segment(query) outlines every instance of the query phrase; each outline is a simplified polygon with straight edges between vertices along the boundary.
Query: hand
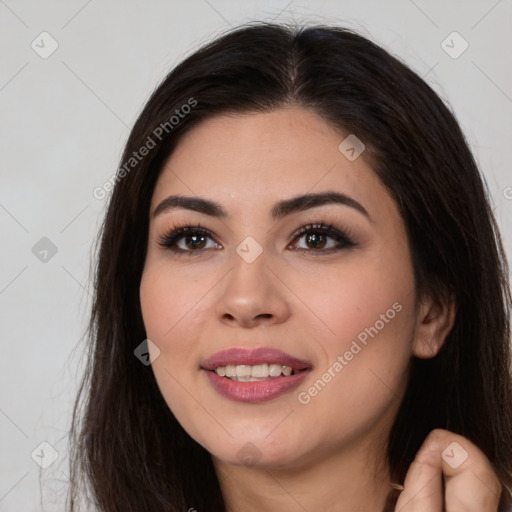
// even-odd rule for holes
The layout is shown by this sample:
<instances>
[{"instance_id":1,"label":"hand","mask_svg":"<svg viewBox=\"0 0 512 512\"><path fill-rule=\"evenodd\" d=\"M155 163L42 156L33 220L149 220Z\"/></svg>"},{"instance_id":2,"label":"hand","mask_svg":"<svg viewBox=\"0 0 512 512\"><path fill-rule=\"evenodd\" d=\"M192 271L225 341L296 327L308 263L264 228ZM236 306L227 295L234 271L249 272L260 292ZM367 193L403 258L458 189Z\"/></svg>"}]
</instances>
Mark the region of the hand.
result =
<instances>
[{"instance_id":1,"label":"hand","mask_svg":"<svg viewBox=\"0 0 512 512\"><path fill-rule=\"evenodd\" d=\"M396 504L395 512L497 512L499 504L502 487L489 460L479 448L464 437L442 429L435 429L428 435L407 472L403 490Z\"/></svg>"}]
</instances>

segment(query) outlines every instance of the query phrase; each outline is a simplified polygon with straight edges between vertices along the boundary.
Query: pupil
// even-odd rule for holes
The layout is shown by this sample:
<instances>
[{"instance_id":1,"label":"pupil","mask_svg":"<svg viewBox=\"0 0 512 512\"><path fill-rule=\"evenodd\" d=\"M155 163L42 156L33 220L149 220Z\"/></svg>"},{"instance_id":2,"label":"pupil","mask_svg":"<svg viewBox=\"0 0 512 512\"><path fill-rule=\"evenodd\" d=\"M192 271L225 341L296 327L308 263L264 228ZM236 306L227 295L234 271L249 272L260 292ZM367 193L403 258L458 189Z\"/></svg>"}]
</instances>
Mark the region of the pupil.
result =
<instances>
[{"instance_id":1,"label":"pupil","mask_svg":"<svg viewBox=\"0 0 512 512\"><path fill-rule=\"evenodd\" d=\"M312 244L312 247L317 248L322 248L325 244L325 238L323 235L313 234L309 234L307 238L307 243L309 247L310 243Z\"/></svg>"},{"instance_id":2,"label":"pupil","mask_svg":"<svg viewBox=\"0 0 512 512\"><path fill-rule=\"evenodd\" d=\"M186 243L188 247L193 249L202 248L204 245L205 237L202 235L192 235L188 237L189 243Z\"/></svg>"}]
</instances>

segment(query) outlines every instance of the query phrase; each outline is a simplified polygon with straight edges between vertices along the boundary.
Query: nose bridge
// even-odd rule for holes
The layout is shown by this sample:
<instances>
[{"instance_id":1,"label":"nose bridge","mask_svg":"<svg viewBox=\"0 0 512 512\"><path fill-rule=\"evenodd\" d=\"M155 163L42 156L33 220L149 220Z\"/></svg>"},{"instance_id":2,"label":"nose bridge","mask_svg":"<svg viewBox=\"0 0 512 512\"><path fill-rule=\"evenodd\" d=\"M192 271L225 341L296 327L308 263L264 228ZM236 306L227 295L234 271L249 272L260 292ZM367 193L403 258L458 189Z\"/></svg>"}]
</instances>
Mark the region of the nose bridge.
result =
<instances>
[{"instance_id":1,"label":"nose bridge","mask_svg":"<svg viewBox=\"0 0 512 512\"><path fill-rule=\"evenodd\" d=\"M272 319L277 322L283 320L288 314L286 301L282 290L272 272L273 259L269 251L264 250L254 239L250 240L245 239L237 248L231 259L231 270L226 277L223 288L216 305L216 313L220 319L247 324L251 324L259 319Z\"/></svg>"},{"instance_id":2,"label":"nose bridge","mask_svg":"<svg viewBox=\"0 0 512 512\"><path fill-rule=\"evenodd\" d=\"M244 240L237 248L231 259L232 270L227 277L225 294L231 293L236 300L240 301L247 300L250 296L253 301L268 294L267 288L271 284L267 282L269 270L266 268L270 264L268 251L264 251L262 247L258 250L252 241L245 242Z\"/></svg>"}]
</instances>

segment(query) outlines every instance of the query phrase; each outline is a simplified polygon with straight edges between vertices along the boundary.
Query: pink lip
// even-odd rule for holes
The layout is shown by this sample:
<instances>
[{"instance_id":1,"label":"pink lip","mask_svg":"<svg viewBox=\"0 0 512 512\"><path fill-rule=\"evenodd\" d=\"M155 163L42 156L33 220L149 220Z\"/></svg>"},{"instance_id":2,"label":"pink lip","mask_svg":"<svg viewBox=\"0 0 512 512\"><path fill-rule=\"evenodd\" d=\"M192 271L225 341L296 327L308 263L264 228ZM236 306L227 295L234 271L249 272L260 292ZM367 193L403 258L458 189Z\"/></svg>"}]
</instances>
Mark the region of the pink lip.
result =
<instances>
[{"instance_id":1,"label":"pink lip","mask_svg":"<svg viewBox=\"0 0 512 512\"><path fill-rule=\"evenodd\" d=\"M249 382L237 382L218 375L213 371L204 370L210 382L216 391L225 397L232 400L241 402L258 403L269 401L290 390L297 387L304 379L309 374L310 370L304 370L294 375L271 378L265 381Z\"/></svg>"},{"instance_id":2,"label":"pink lip","mask_svg":"<svg viewBox=\"0 0 512 512\"><path fill-rule=\"evenodd\" d=\"M302 382L312 369L311 364L278 350L264 347L250 350L246 349L230 349L219 352L213 355L202 364L202 368L215 390L223 396L234 401L257 403L269 401L298 386ZM255 365L264 363L274 363L291 367L296 372L292 375L273 378L264 381L248 382L239 382L217 375L213 370L219 366L236 365Z\"/></svg>"},{"instance_id":3,"label":"pink lip","mask_svg":"<svg viewBox=\"0 0 512 512\"><path fill-rule=\"evenodd\" d=\"M208 370L213 370L220 366L226 366L230 364L235 365L254 365L268 363L274 363L289 366L295 371L310 369L312 365L308 362L294 357L284 352L272 348L260 347L261 348L249 349L234 348L224 350L216 353L201 364L203 369Z\"/></svg>"}]
</instances>

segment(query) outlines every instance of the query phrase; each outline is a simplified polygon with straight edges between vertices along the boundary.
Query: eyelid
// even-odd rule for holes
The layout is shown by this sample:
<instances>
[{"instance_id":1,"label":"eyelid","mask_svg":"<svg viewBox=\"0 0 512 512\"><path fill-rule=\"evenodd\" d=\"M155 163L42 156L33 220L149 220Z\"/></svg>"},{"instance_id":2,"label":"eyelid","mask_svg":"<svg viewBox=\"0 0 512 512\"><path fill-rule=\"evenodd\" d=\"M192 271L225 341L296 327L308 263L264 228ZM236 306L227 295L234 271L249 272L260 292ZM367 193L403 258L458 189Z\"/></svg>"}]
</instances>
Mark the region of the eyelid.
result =
<instances>
[{"instance_id":1,"label":"eyelid","mask_svg":"<svg viewBox=\"0 0 512 512\"><path fill-rule=\"evenodd\" d=\"M321 212L314 214L310 212L301 222L300 227L293 231L289 238L292 240L297 236L308 230L304 228L312 229L325 228L346 236L345 237L355 243L353 245L358 245L360 236L359 235L348 221L344 221L343 218L333 215L331 215L327 212Z\"/></svg>"},{"instance_id":2,"label":"eyelid","mask_svg":"<svg viewBox=\"0 0 512 512\"><path fill-rule=\"evenodd\" d=\"M308 223L297 230L292 236L292 242L293 242L301 238L308 233L320 233L336 241L337 246L326 249L319 250L299 248L295 249L318 254L333 252L354 247L359 244L355 241L355 237L350 234L348 230L339 229L334 224L324 221Z\"/></svg>"},{"instance_id":3,"label":"eyelid","mask_svg":"<svg viewBox=\"0 0 512 512\"><path fill-rule=\"evenodd\" d=\"M194 224L187 223L182 224L177 224L168 229L162 236L157 239L157 243L165 249L167 249L179 254L187 253L202 252L200 251L189 251L178 249L172 249L171 246L181 239L190 234L200 234L213 240L217 237L213 232L199 223ZM215 241L215 243L219 243Z\"/></svg>"}]
</instances>

